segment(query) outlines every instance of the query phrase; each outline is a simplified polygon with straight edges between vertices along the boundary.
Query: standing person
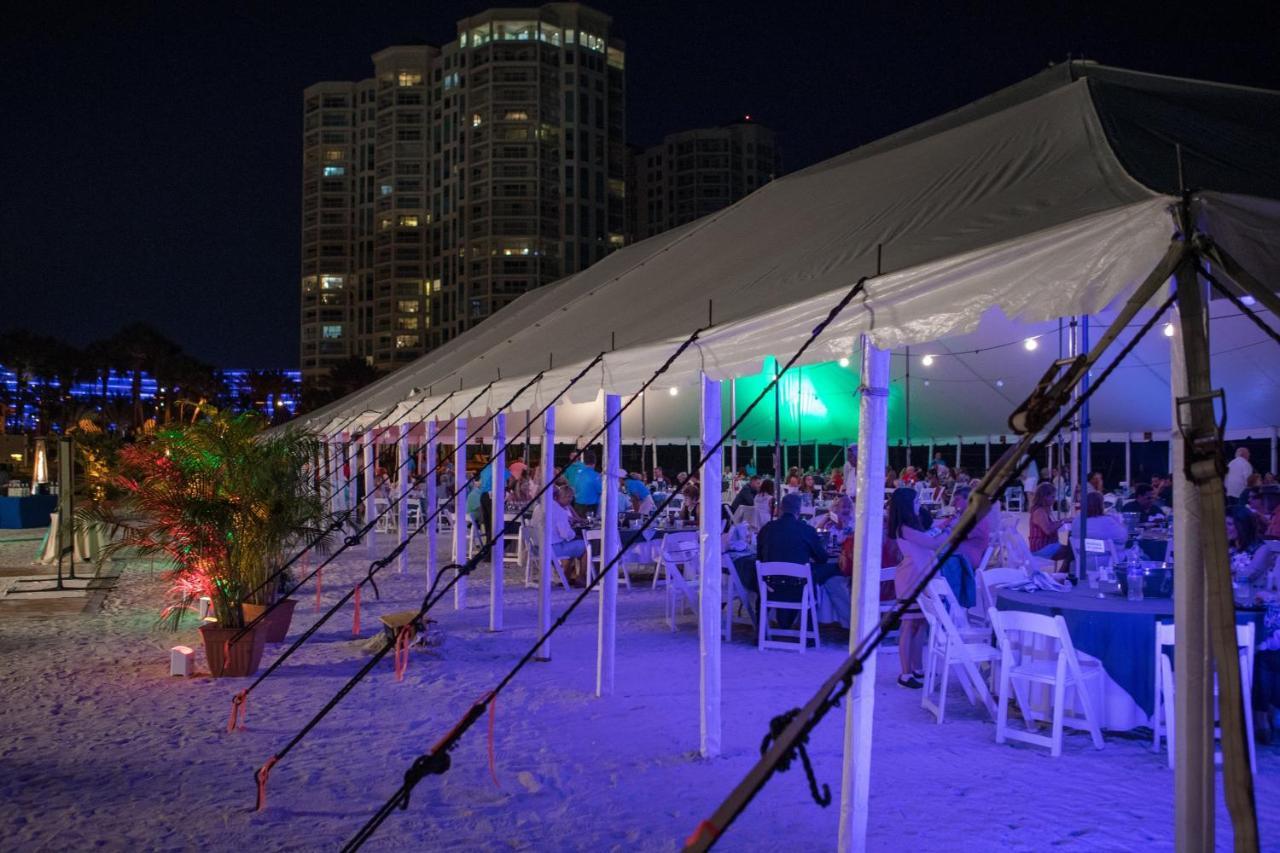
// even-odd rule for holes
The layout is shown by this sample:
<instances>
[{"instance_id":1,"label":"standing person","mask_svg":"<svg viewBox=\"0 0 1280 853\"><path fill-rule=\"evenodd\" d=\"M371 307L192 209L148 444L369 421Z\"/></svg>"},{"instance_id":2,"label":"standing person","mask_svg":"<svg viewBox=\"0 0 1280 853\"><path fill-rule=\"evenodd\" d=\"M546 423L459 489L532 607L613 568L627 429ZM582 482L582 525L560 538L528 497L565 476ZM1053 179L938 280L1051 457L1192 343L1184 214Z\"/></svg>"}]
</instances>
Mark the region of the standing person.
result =
<instances>
[{"instance_id":1,"label":"standing person","mask_svg":"<svg viewBox=\"0 0 1280 853\"><path fill-rule=\"evenodd\" d=\"M653 478L650 484L652 491L661 492L666 491L668 484L663 471L662 467L655 467L653 473Z\"/></svg>"},{"instance_id":2,"label":"standing person","mask_svg":"<svg viewBox=\"0 0 1280 853\"><path fill-rule=\"evenodd\" d=\"M1053 484L1048 482L1039 484L1032 498L1029 513L1029 528L1028 541L1029 549L1033 555L1053 559L1059 559L1063 547L1059 541L1059 533L1064 521L1055 517L1054 508L1056 497L1056 491Z\"/></svg>"},{"instance_id":3,"label":"standing person","mask_svg":"<svg viewBox=\"0 0 1280 853\"><path fill-rule=\"evenodd\" d=\"M858 461L856 444L850 444L846 450L846 460L842 471L843 481L843 490L845 494L856 500L856 493L857 465Z\"/></svg>"},{"instance_id":4,"label":"standing person","mask_svg":"<svg viewBox=\"0 0 1280 853\"><path fill-rule=\"evenodd\" d=\"M899 600L906 600L924 578L933 561L934 555L946 542L946 537L931 535L920 517L920 495L913 487L899 487L891 496L889 506L888 537L896 542L903 556L894 573L895 594ZM916 604L902 616L899 640L899 652L901 672L897 682L900 686L911 689L920 689L923 685L923 647L926 631L922 613Z\"/></svg>"},{"instance_id":5,"label":"standing person","mask_svg":"<svg viewBox=\"0 0 1280 853\"><path fill-rule=\"evenodd\" d=\"M1248 484L1249 477L1254 474L1254 470L1249 460L1250 454L1247 447L1238 447L1234 457L1228 465L1226 475L1224 479L1224 487L1227 497L1238 499Z\"/></svg>"},{"instance_id":6,"label":"standing person","mask_svg":"<svg viewBox=\"0 0 1280 853\"><path fill-rule=\"evenodd\" d=\"M622 485L631 502L632 511L645 515L652 514L656 509L650 490L644 483L641 474L637 472L630 472Z\"/></svg>"},{"instance_id":7,"label":"standing person","mask_svg":"<svg viewBox=\"0 0 1280 853\"><path fill-rule=\"evenodd\" d=\"M773 518L775 506L775 486L773 481L766 479L761 482L753 503L754 511L751 515L750 519L752 529L758 531Z\"/></svg>"},{"instance_id":8,"label":"standing person","mask_svg":"<svg viewBox=\"0 0 1280 853\"><path fill-rule=\"evenodd\" d=\"M602 486L601 476L595 468L595 458L591 450L585 450L579 458L567 468L564 475L574 492L574 510L582 517L598 512Z\"/></svg>"}]
</instances>

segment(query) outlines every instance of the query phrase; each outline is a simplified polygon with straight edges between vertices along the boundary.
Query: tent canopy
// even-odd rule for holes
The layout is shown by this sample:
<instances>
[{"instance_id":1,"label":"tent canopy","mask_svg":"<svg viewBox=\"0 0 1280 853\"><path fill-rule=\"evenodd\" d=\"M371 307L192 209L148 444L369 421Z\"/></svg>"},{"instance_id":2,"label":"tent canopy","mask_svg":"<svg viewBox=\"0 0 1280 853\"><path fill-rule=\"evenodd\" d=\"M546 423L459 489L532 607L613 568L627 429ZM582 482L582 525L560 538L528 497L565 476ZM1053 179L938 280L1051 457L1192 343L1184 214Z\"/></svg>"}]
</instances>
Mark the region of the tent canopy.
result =
<instances>
[{"instance_id":1,"label":"tent canopy","mask_svg":"<svg viewBox=\"0 0 1280 853\"><path fill-rule=\"evenodd\" d=\"M980 353L939 358L929 376L912 364L912 434L977 435L1004 431L1004 418L1057 353L1057 318L1086 313L1103 323L1111 305L1151 271L1175 235L1179 161L1193 200L1197 224L1265 281L1280 269L1280 169L1280 93L1168 78L1074 62L1054 67L963 108L772 182L723 211L616 252L586 270L528 294L457 339L362 390L301 420L305 426L327 432L360 412L378 413L398 404L396 418L413 420L455 391L436 416L449 417L491 382L467 413L495 409L540 370L546 373L512 408L537 408L551 400L596 354L607 354L567 399L581 405L605 393L632 393L697 329L700 338L656 385L659 390L693 384L702 370L718 380L759 375L770 356L788 357L857 281L866 277L866 293L842 313L805 357L813 365L850 356L863 332L882 348L935 344L933 352ZM1167 341L1144 343L1094 408L1095 430L1120 432L1168 427ZM1245 318L1225 316L1212 341L1237 425L1272 426L1280 409L1280 378L1274 370L1238 375L1244 365L1256 366L1256 331ZM818 414L827 403L797 380L798 427L816 439L853 435L857 422ZM694 395L650 394L647 417L689 425ZM1015 347L987 348L1046 334L1035 358ZM627 436L640 435L629 416Z\"/></svg>"}]
</instances>

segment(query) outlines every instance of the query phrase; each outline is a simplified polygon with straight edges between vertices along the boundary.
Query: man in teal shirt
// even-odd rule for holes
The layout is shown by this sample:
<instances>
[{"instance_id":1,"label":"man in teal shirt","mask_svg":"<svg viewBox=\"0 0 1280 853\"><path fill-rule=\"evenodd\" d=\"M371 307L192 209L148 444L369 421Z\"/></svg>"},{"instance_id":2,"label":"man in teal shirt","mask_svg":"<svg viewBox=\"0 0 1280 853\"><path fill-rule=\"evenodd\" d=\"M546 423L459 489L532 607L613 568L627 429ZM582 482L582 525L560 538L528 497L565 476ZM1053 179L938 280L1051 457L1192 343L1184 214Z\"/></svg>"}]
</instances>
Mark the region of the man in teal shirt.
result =
<instances>
[{"instance_id":1,"label":"man in teal shirt","mask_svg":"<svg viewBox=\"0 0 1280 853\"><path fill-rule=\"evenodd\" d=\"M595 461L592 451L587 450L565 470L564 475L568 483L574 489L574 509L581 516L598 512L602 486L600 473L594 469Z\"/></svg>"}]
</instances>

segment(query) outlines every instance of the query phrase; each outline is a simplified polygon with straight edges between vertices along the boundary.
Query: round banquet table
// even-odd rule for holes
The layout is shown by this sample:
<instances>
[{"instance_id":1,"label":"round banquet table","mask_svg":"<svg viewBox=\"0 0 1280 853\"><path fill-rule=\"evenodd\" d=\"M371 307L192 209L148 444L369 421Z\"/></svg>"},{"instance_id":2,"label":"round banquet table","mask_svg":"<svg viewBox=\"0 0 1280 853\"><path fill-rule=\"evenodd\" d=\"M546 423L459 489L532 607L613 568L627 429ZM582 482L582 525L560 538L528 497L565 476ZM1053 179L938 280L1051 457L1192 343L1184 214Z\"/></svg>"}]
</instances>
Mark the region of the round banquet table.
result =
<instances>
[{"instance_id":1,"label":"round banquet table","mask_svg":"<svg viewBox=\"0 0 1280 853\"><path fill-rule=\"evenodd\" d=\"M1094 707L1100 710L1100 726L1112 730L1126 730L1150 724L1155 695L1155 626L1157 622L1173 622L1173 598L1146 598L1141 601L1128 601L1125 597L1113 594L1098 597L1098 591L1083 584L1063 593L1043 590L1025 591L1003 588L996 590L996 607L1000 610L1016 610L1062 616L1077 651L1099 661L1105 672L1100 688L1094 692ZM1258 621L1257 612L1237 611L1237 622Z\"/></svg>"},{"instance_id":2,"label":"round banquet table","mask_svg":"<svg viewBox=\"0 0 1280 853\"><path fill-rule=\"evenodd\" d=\"M1099 709L1101 727L1114 730L1126 730L1149 724L1154 707L1155 627L1157 621L1173 621L1173 600L1149 598L1133 602L1113 594L1098 598L1098 591L1083 584L1069 592L1023 591L1004 588L996 589L996 607L1000 610L1018 610L1063 617L1077 651L1099 661L1107 676L1093 695L1095 709Z\"/></svg>"}]
</instances>

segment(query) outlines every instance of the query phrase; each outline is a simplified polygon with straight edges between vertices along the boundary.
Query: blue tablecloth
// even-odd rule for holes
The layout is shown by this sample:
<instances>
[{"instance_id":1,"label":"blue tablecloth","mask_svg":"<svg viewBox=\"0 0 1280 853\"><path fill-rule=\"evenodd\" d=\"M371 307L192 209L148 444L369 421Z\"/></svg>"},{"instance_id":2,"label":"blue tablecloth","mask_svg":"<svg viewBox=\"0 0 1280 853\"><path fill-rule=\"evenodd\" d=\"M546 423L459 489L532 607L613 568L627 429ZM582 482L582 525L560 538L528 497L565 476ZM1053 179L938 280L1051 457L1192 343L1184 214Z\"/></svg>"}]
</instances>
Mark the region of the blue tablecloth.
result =
<instances>
[{"instance_id":1,"label":"blue tablecloth","mask_svg":"<svg viewBox=\"0 0 1280 853\"><path fill-rule=\"evenodd\" d=\"M1156 621L1173 622L1173 599L1146 599L1134 603L1114 594L1099 598L1096 591L1083 584L1070 592L1062 593L1041 590L1028 592L1000 589L996 590L996 607L1001 610L1016 610L1063 616L1075 648L1098 659L1111 679L1128 693L1148 717L1154 712L1155 642ZM1237 614L1237 622L1256 621L1259 615L1246 611Z\"/></svg>"},{"instance_id":2,"label":"blue tablecloth","mask_svg":"<svg viewBox=\"0 0 1280 853\"><path fill-rule=\"evenodd\" d=\"M16 529L46 527L50 525L50 515L57 507L57 496L37 494L23 497L0 496L0 529Z\"/></svg>"}]
</instances>

